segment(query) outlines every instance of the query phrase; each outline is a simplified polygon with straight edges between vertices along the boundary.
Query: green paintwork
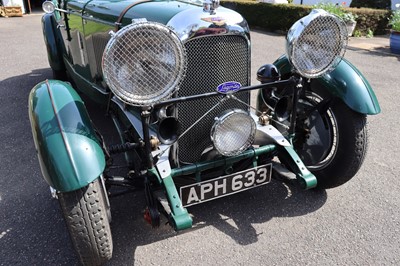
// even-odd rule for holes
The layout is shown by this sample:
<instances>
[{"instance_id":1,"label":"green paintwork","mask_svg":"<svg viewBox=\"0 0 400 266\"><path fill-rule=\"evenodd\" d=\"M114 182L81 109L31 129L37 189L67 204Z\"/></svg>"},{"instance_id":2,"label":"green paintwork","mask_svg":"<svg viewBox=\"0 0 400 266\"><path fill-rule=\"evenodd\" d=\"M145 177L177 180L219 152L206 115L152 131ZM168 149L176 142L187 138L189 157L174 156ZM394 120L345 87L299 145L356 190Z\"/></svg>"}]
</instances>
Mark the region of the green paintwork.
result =
<instances>
[{"instance_id":1,"label":"green paintwork","mask_svg":"<svg viewBox=\"0 0 400 266\"><path fill-rule=\"evenodd\" d=\"M33 136L43 176L49 185L59 191L65 192L75 190L86 186L101 175L105 167L105 158L101 147L94 131L82 100L69 84L60 81L50 80L37 84L32 90L29 96L29 113Z\"/></svg>"},{"instance_id":2,"label":"green paintwork","mask_svg":"<svg viewBox=\"0 0 400 266\"><path fill-rule=\"evenodd\" d=\"M239 155L231 157L227 157L222 159L205 162L196 163L178 168L172 169L171 176L174 177L184 175L197 174L203 171L223 166L228 166L245 159L254 158L264 154L268 154L278 149L279 151L279 156L285 159L285 162L289 164L292 170L296 176L301 185L304 189L308 189L313 188L317 186L317 180L315 176L309 171L300 158L294 150L292 146L277 146L273 144L269 144L258 148L248 150ZM253 164L253 168L257 166L256 164Z\"/></svg>"},{"instance_id":3,"label":"green paintwork","mask_svg":"<svg viewBox=\"0 0 400 266\"><path fill-rule=\"evenodd\" d=\"M199 174L200 172L222 166L229 166L244 159L251 158L255 158L260 155L269 153L276 150L276 145L271 144L254 149L250 149L237 156L229 157L217 160L202 162L177 168L171 170L171 174L163 178L162 179L155 168L149 170L149 172L156 176L159 181L165 188L170 208L171 209L170 218L173 223L175 230L181 230L193 227L192 226L192 219L187 211L187 209L183 207L178 192L172 178L180 175Z\"/></svg>"},{"instance_id":4,"label":"green paintwork","mask_svg":"<svg viewBox=\"0 0 400 266\"><path fill-rule=\"evenodd\" d=\"M189 4L176 1L155 1L139 5L138 5L131 10L127 12L126 18L145 18L149 21L153 21L158 22L163 24L167 24L170 19L178 13L190 8L193 8L194 6ZM128 19L123 22L129 23Z\"/></svg>"},{"instance_id":5,"label":"green paintwork","mask_svg":"<svg viewBox=\"0 0 400 266\"><path fill-rule=\"evenodd\" d=\"M170 205L172 211L170 215L173 222L175 230L180 230L187 229L192 227L192 219L187 211L187 209L183 207L178 193L175 185L171 176L169 176L162 179L162 182L167 193L167 195Z\"/></svg>"},{"instance_id":6,"label":"green paintwork","mask_svg":"<svg viewBox=\"0 0 400 266\"><path fill-rule=\"evenodd\" d=\"M170 209L166 211L169 216L170 222L173 227L176 231L187 229L192 227L192 219L189 214L186 208L183 207L177 190L171 175L167 176L168 177L161 178L156 168L151 168L153 169L149 169L149 173L155 176L159 182L165 189Z\"/></svg>"},{"instance_id":7,"label":"green paintwork","mask_svg":"<svg viewBox=\"0 0 400 266\"><path fill-rule=\"evenodd\" d=\"M343 100L350 108L357 112L371 115L380 113L381 109L375 94L372 88L366 79L355 66L345 59L343 59L333 71L317 79L329 92ZM279 70L282 76L292 71L292 67L286 55L283 55L273 63Z\"/></svg>"},{"instance_id":8,"label":"green paintwork","mask_svg":"<svg viewBox=\"0 0 400 266\"><path fill-rule=\"evenodd\" d=\"M75 68L68 62L66 62L66 68L68 72L73 78L74 81L76 85L76 88L78 91L83 93L90 98L91 101L95 102L104 106L108 103L109 95L105 89L103 87L97 86L94 84L89 80L80 74L84 72L85 71L78 72L75 70L80 70L82 69L78 67L80 66L75 66Z\"/></svg>"},{"instance_id":9,"label":"green paintwork","mask_svg":"<svg viewBox=\"0 0 400 266\"><path fill-rule=\"evenodd\" d=\"M270 144L272 145L267 145L254 149L250 149L236 156L230 157L226 157L222 159L215 160L197 163L177 168L172 169L171 175L174 177L184 175L188 175L223 166L229 166L235 163L245 159L254 158L261 155L270 153L276 149L276 145ZM258 165L253 165L254 168Z\"/></svg>"},{"instance_id":10,"label":"green paintwork","mask_svg":"<svg viewBox=\"0 0 400 266\"><path fill-rule=\"evenodd\" d=\"M145 18L149 21L160 22L158 23L167 24L170 19L176 14L189 8L193 8L193 5L176 1L170 1L160 0L158 1L153 1L144 3L140 3L128 10L122 21L122 26L130 24L132 19ZM93 0L86 3L84 14L88 15L107 22L115 23L123 10L128 6L136 2L140 2L137 0Z\"/></svg>"},{"instance_id":11,"label":"green paintwork","mask_svg":"<svg viewBox=\"0 0 400 266\"><path fill-rule=\"evenodd\" d=\"M58 21L61 17L61 16L60 12L56 10L53 14L54 14L56 21ZM63 8L59 5L58 0L51 0L51 1L54 5L56 8Z\"/></svg>"},{"instance_id":12,"label":"green paintwork","mask_svg":"<svg viewBox=\"0 0 400 266\"><path fill-rule=\"evenodd\" d=\"M325 75L320 79L321 83L331 91L335 95L342 99L354 110L361 113L371 115L380 113L381 109L375 94L372 88L366 79L357 68L344 58L335 69L335 70L330 73Z\"/></svg>"},{"instance_id":13,"label":"green paintwork","mask_svg":"<svg viewBox=\"0 0 400 266\"><path fill-rule=\"evenodd\" d=\"M42 27L44 39L47 51L49 64L52 69L56 71L65 71L65 67L63 62L62 53L63 50L62 39L58 31L55 30L57 25L53 14L44 14L42 18Z\"/></svg>"},{"instance_id":14,"label":"green paintwork","mask_svg":"<svg viewBox=\"0 0 400 266\"><path fill-rule=\"evenodd\" d=\"M280 159L284 159L284 162L288 164L295 175L300 184L302 188L307 189L315 188L317 185L317 178L309 171L300 158L292 146L281 146L279 155Z\"/></svg>"}]
</instances>

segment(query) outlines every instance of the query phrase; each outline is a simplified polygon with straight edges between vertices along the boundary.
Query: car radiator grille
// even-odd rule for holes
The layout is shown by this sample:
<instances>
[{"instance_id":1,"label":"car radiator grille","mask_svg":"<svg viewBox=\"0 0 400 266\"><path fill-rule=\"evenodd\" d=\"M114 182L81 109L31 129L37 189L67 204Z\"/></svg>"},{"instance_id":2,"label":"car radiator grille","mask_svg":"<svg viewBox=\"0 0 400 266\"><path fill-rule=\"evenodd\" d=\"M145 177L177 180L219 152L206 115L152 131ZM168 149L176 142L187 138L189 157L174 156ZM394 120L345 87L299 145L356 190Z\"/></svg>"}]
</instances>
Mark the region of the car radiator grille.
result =
<instances>
[{"instance_id":1,"label":"car radiator grille","mask_svg":"<svg viewBox=\"0 0 400 266\"><path fill-rule=\"evenodd\" d=\"M188 57L188 67L185 79L178 93L179 96L186 96L216 91L217 86L224 82L231 81L235 81L239 82L243 85L249 85L250 61L250 49L248 40L244 36L234 35L220 35L203 37L191 40L185 43ZM178 140L178 155L180 163L192 163L199 160L203 151L212 144L210 137L210 131L216 117L224 111L228 109L237 108L248 110L246 105L233 99L229 99L217 107L184 135ZM203 115L219 102L220 97L213 97L199 100L186 102L178 104L178 118L181 124L181 134ZM242 101L248 103L250 100L250 92L243 92L234 94Z\"/></svg>"}]
</instances>

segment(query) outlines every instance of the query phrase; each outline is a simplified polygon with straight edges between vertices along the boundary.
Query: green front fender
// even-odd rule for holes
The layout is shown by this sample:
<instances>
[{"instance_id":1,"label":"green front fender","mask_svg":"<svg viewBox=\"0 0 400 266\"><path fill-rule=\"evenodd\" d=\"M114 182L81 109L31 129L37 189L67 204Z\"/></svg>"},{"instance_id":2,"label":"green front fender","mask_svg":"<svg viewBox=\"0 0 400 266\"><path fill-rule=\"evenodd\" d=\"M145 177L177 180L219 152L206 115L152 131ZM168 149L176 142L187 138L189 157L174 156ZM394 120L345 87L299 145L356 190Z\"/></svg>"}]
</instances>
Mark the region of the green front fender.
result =
<instances>
[{"instance_id":1,"label":"green front fender","mask_svg":"<svg viewBox=\"0 0 400 266\"><path fill-rule=\"evenodd\" d=\"M32 90L29 96L29 114L33 136L43 176L49 185L59 191L65 192L75 190L86 186L97 178L104 171L105 165L105 157L82 100L69 84L60 81L52 80L47 80L36 85Z\"/></svg>"},{"instance_id":2,"label":"green front fender","mask_svg":"<svg viewBox=\"0 0 400 266\"><path fill-rule=\"evenodd\" d=\"M324 75L316 80L322 84L331 94L341 99L352 109L357 112L365 114L378 114L381 110L375 94L372 89L372 88L366 79L357 68L344 58L333 71ZM286 55L283 55L273 63L279 70L282 76L292 71L292 67Z\"/></svg>"},{"instance_id":3,"label":"green front fender","mask_svg":"<svg viewBox=\"0 0 400 266\"><path fill-rule=\"evenodd\" d=\"M57 23L55 19L55 13L53 14L44 14L42 17L42 27L45 45L47 50L48 60L50 66L53 70L58 71L65 71L65 67L62 54L63 50L63 45L62 38L61 34L57 28Z\"/></svg>"}]
</instances>

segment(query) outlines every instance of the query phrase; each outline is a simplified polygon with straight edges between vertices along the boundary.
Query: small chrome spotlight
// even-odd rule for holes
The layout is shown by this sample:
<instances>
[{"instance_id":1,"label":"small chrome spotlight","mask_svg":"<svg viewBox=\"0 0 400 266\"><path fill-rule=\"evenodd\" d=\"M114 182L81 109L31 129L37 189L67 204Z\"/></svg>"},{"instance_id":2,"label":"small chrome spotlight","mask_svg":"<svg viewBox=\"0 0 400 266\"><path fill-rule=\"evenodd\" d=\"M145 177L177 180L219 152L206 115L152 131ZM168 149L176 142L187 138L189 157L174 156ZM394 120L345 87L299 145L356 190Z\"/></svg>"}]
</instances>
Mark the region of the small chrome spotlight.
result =
<instances>
[{"instance_id":1,"label":"small chrome spotlight","mask_svg":"<svg viewBox=\"0 0 400 266\"><path fill-rule=\"evenodd\" d=\"M215 148L216 148L219 153L225 156L233 156L241 153L249 148L253 144L256 131L256 125L253 119L245 111L238 109L233 110L229 110L221 116L217 118L211 130L211 138Z\"/></svg>"}]
</instances>

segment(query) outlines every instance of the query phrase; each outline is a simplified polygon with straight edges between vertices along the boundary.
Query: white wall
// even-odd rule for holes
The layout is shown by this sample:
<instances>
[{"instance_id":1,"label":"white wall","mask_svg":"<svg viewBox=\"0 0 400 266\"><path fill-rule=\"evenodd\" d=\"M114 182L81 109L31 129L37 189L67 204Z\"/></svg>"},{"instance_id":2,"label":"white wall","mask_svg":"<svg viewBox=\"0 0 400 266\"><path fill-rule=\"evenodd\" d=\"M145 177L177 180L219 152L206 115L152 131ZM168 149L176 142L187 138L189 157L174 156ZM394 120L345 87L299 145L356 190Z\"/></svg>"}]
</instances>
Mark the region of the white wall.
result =
<instances>
[{"instance_id":1,"label":"white wall","mask_svg":"<svg viewBox=\"0 0 400 266\"><path fill-rule=\"evenodd\" d=\"M347 3L344 5L348 6L351 2L351 0L344 0L340 1L336 0L303 0L303 4L306 5L313 5L319 2L326 2L337 3L342 4L343 2ZM395 6L395 4L399 3L400 5L400 0L392 0L392 9L396 9ZM296 4L300 4L301 0L294 0L293 3Z\"/></svg>"}]
</instances>

